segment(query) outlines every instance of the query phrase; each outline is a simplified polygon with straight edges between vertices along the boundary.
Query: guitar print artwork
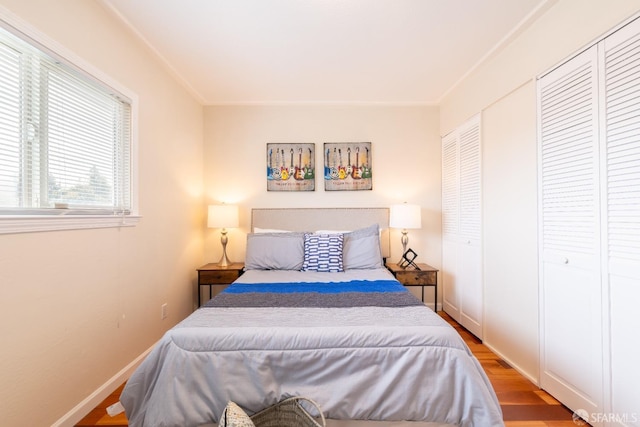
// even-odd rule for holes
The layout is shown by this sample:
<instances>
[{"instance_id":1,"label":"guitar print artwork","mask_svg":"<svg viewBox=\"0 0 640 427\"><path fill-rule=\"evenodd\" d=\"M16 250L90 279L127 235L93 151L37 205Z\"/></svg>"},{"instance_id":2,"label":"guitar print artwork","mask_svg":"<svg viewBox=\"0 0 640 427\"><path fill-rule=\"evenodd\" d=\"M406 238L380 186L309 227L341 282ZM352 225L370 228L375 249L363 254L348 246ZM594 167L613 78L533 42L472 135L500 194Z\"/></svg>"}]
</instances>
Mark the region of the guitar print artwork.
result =
<instances>
[{"instance_id":1,"label":"guitar print artwork","mask_svg":"<svg viewBox=\"0 0 640 427\"><path fill-rule=\"evenodd\" d=\"M358 165L359 161L359 147L356 147L356 151L355 156L356 161L355 166L351 167L351 177L355 180L361 179L362 178L361 173L361 171Z\"/></svg>"},{"instance_id":2,"label":"guitar print artwork","mask_svg":"<svg viewBox=\"0 0 640 427\"><path fill-rule=\"evenodd\" d=\"M294 175L294 179L299 181L305 179L304 175L304 171L302 165L302 148L299 148L298 160L298 164L295 168Z\"/></svg>"},{"instance_id":3,"label":"guitar print artwork","mask_svg":"<svg viewBox=\"0 0 640 427\"><path fill-rule=\"evenodd\" d=\"M365 179L371 179L372 175L370 165L369 152L369 148L365 148L366 150L366 155L365 160L367 161L363 164L362 171L362 178Z\"/></svg>"},{"instance_id":4,"label":"guitar print artwork","mask_svg":"<svg viewBox=\"0 0 640 427\"><path fill-rule=\"evenodd\" d=\"M310 147L309 149L308 147L308 161L305 168L304 173L304 179L308 180L315 179L315 175L313 163L313 152Z\"/></svg>"},{"instance_id":5,"label":"guitar print artwork","mask_svg":"<svg viewBox=\"0 0 640 427\"><path fill-rule=\"evenodd\" d=\"M330 180L331 178L330 157L330 150L326 148L325 152L324 167L324 177L326 180Z\"/></svg>"},{"instance_id":6,"label":"guitar print artwork","mask_svg":"<svg viewBox=\"0 0 640 427\"><path fill-rule=\"evenodd\" d=\"M347 177L347 173L346 168L347 167L343 166L342 160L342 153L341 149L338 149L339 160L338 171L338 177L341 181Z\"/></svg>"},{"instance_id":7,"label":"guitar print artwork","mask_svg":"<svg viewBox=\"0 0 640 427\"><path fill-rule=\"evenodd\" d=\"M281 179L285 181L289 179L289 174L290 176L289 170L286 166L285 162L285 158L286 158L284 149L282 149L282 158L281 175Z\"/></svg>"},{"instance_id":8,"label":"guitar print artwork","mask_svg":"<svg viewBox=\"0 0 640 427\"><path fill-rule=\"evenodd\" d=\"M325 191L345 191L372 190L371 147L371 142L362 142L360 143L325 143L323 148L325 167L324 166Z\"/></svg>"},{"instance_id":9,"label":"guitar print artwork","mask_svg":"<svg viewBox=\"0 0 640 427\"><path fill-rule=\"evenodd\" d=\"M268 180L272 180L274 179L273 174L273 163L272 161L273 149L268 149L268 153L267 170L267 178Z\"/></svg>"},{"instance_id":10,"label":"guitar print artwork","mask_svg":"<svg viewBox=\"0 0 640 427\"><path fill-rule=\"evenodd\" d=\"M279 150L276 149L276 153L275 166L272 166L271 170L272 172L272 179L275 180L280 180L281 178L281 171L278 165L280 164L280 154ZM270 151L273 152L272 148Z\"/></svg>"},{"instance_id":11,"label":"guitar print artwork","mask_svg":"<svg viewBox=\"0 0 640 427\"><path fill-rule=\"evenodd\" d=\"M294 164L294 150L292 147L290 150L290 155L289 172L289 176L292 177L295 171Z\"/></svg>"},{"instance_id":12,"label":"guitar print artwork","mask_svg":"<svg viewBox=\"0 0 640 427\"><path fill-rule=\"evenodd\" d=\"M337 157L337 148L334 148L333 153L331 157L331 162L329 163L333 166L330 166L330 179L335 180L333 179L338 179Z\"/></svg>"},{"instance_id":13,"label":"guitar print artwork","mask_svg":"<svg viewBox=\"0 0 640 427\"><path fill-rule=\"evenodd\" d=\"M313 163L314 151L315 144L309 143L267 143L266 159L267 167L267 191L315 191L315 173Z\"/></svg>"}]
</instances>

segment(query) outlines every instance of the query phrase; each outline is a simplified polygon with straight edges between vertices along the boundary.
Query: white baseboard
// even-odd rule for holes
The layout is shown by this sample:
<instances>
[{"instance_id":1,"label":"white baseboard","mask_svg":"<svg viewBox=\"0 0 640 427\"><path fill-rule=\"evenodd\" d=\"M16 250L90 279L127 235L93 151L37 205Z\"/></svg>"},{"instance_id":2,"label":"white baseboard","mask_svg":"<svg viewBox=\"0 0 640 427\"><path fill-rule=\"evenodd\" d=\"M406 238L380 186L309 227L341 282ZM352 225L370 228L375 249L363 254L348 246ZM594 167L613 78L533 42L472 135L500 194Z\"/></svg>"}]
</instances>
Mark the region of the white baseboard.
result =
<instances>
[{"instance_id":1,"label":"white baseboard","mask_svg":"<svg viewBox=\"0 0 640 427\"><path fill-rule=\"evenodd\" d=\"M62 417L52 424L52 427L72 427L81 420L129 378L134 371L155 346L154 344L136 358L115 375L87 397Z\"/></svg>"},{"instance_id":2,"label":"white baseboard","mask_svg":"<svg viewBox=\"0 0 640 427\"><path fill-rule=\"evenodd\" d=\"M490 350L522 375L528 380L532 382L536 386L540 387L539 379L534 377L530 374L524 370L489 344L483 340L483 344Z\"/></svg>"}]
</instances>

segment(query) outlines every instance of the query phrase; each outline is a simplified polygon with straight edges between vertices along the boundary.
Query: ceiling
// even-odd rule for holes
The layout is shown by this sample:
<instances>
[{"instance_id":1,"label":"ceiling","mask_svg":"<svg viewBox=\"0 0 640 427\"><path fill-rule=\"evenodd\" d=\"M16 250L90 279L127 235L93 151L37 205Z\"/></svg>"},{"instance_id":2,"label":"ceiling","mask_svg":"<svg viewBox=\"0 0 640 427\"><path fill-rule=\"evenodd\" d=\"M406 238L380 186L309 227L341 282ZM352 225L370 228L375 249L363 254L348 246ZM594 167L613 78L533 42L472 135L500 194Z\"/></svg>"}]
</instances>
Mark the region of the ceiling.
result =
<instances>
[{"instance_id":1,"label":"ceiling","mask_svg":"<svg viewBox=\"0 0 640 427\"><path fill-rule=\"evenodd\" d=\"M129 26L163 61L188 90L205 105L234 104L346 103L351 104L436 104L466 75L528 25L548 6L551 0L101 0L104 4Z\"/></svg>"}]
</instances>

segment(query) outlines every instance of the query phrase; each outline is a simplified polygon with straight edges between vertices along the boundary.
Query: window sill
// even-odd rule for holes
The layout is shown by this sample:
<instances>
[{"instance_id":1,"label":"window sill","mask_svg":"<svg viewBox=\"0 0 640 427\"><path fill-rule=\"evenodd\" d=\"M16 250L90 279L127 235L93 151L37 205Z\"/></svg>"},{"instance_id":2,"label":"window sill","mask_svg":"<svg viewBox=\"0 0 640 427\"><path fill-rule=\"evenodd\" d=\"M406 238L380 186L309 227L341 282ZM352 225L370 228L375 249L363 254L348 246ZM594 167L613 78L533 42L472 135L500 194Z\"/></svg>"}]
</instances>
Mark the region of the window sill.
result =
<instances>
[{"instance_id":1,"label":"window sill","mask_svg":"<svg viewBox=\"0 0 640 427\"><path fill-rule=\"evenodd\" d=\"M105 215L49 216L0 216L0 234L10 234L36 232L68 230L108 228L123 227L131 227L137 225L141 217L134 215L121 216Z\"/></svg>"}]
</instances>

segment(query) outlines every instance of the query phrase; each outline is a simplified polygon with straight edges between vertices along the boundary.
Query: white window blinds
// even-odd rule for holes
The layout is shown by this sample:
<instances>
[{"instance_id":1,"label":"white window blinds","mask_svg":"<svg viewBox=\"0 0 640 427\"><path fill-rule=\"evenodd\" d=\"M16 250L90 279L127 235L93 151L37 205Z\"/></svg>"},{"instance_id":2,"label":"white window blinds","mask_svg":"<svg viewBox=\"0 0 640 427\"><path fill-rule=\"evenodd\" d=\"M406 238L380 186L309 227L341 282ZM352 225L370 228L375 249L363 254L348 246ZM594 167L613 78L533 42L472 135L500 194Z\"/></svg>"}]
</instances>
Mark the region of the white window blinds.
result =
<instances>
[{"instance_id":1,"label":"white window blinds","mask_svg":"<svg viewBox=\"0 0 640 427\"><path fill-rule=\"evenodd\" d=\"M131 102L107 86L35 46L0 28L0 214L45 214L62 212L54 208L64 208L64 213L101 214L129 214L131 210Z\"/></svg>"}]
</instances>

